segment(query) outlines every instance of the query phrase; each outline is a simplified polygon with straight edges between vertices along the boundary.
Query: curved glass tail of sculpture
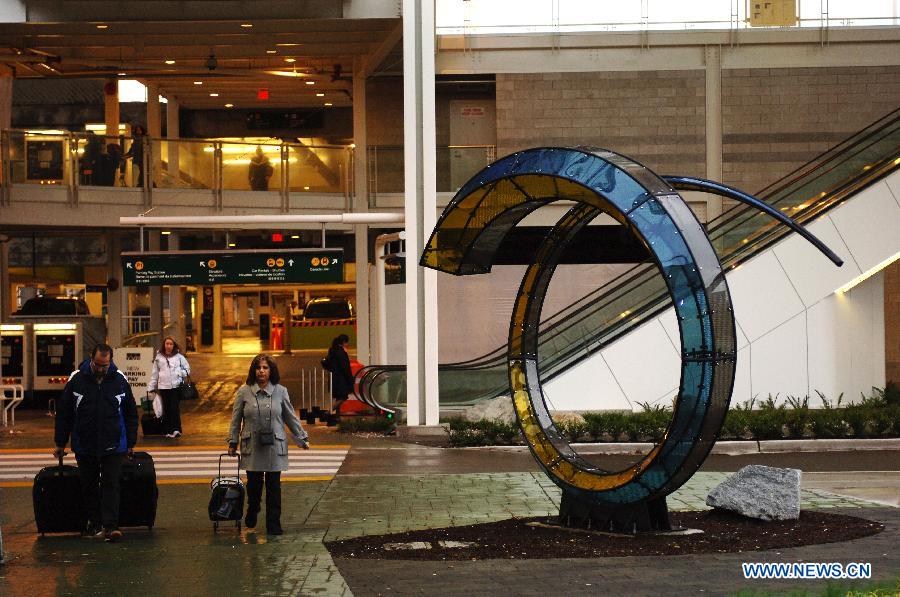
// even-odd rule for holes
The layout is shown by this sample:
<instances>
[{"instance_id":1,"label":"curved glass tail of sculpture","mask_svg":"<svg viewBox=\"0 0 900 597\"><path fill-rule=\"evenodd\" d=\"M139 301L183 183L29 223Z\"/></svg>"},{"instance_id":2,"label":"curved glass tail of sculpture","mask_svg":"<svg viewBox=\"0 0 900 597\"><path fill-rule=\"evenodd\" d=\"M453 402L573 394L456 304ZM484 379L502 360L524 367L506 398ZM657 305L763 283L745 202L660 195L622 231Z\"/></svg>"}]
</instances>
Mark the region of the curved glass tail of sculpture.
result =
<instances>
[{"instance_id":1,"label":"curved glass tail of sculpture","mask_svg":"<svg viewBox=\"0 0 900 597\"><path fill-rule=\"evenodd\" d=\"M611 282L578 300L559 312L546 317L542 323L539 338L539 359L542 378L547 381L671 306L669 294L655 264L641 263ZM900 109L879 120L757 194L769 206L801 223L805 224L900 167ZM724 268L733 268L783 238L791 230L751 206L736 205L707 224L708 234ZM505 345L466 362L440 364L439 379L441 408L471 404L481 400L509 393ZM367 375L360 388L361 395L383 406L395 408L405 406L405 367L375 366Z\"/></svg>"},{"instance_id":2,"label":"curved glass tail of sculpture","mask_svg":"<svg viewBox=\"0 0 900 597\"><path fill-rule=\"evenodd\" d=\"M644 166L623 155L597 148L540 148L515 153L492 164L464 185L442 214L422 255L421 265L458 276L490 272L495 254L507 233L526 215L551 202L563 200L575 203L544 240L523 277L513 309L507 351L509 382L519 425L533 454L550 478L579 500L615 508L663 498L693 475L711 450L728 408L733 384L736 354L734 317L725 275L704 228L672 186ZM624 225L644 244L661 273L676 312L681 344L681 380L672 420L661 442L638 462L621 471L605 471L579 456L555 427L542 391L538 358L541 309L551 278L562 254L579 230L600 213L606 213ZM691 179L694 187L712 187L715 183ZM736 194L736 190L715 188L716 192Z\"/></svg>"}]
</instances>

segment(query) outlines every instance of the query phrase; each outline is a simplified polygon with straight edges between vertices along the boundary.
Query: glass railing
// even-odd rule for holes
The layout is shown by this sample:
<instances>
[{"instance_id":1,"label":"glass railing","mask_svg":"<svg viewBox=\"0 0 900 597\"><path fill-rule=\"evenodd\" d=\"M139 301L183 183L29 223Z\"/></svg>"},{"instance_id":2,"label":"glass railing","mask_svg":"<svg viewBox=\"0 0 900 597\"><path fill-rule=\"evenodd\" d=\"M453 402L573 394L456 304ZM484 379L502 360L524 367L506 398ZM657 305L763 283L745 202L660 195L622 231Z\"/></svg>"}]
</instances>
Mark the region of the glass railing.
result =
<instances>
[{"instance_id":1,"label":"glass railing","mask_svg":"<svg viewBox=\"0 0 900 597\"><path fill-rule=\"evenodd\" d=\"M668 308L670 301L664 282L654 264L643 263L541 322L539 357L542 380L548 380ZM756 195L801 223L807 223L866 186L894 171L900 164L900 113L900 109L874 123L786 177ZM749 207L738 205L707 224L708 233L724 268L733 268L783 238L789 231L770 218ZM468 404L509 392L504 344L490 353L469 361L439 366L440 404L444 406ZM372 367L359 387L367 399L390 407L405 406L405 369L401 367Z\"/></svg>"},{"instance_id":2,"label":"glass railing","mask_svg":"<svg viewBox=\"0 0 900 597\"><path fill-rule=\"evenodd\" d=\"M344 199L350 195L353 151L351 146L320 146L272 141L257 143L200 139L131 139L123 136L109 137L87 133L9 130L2 133L3 185L7 190L11 185L29 184L65 187L69 203L77 204L80 187L113 187L141 189L145 206L153 206L153 194L168 195L179 190L194 191L211 191L206 195L194 193L198 201L221 206L220 193L224 191L250 191L269 192L286 210L292 204L291 194L301 197L305 194L338 195L343 199L333 202L341 210L349 203Z\"/></svg>"},{"instance_id":3,"label":"glass railing","mask_svg":"<svg viewBox=\"0 0 900 597\"><path fill-rule=\"evenodd\" d=\"M475 174L496 159L496 147L492 145L474 145L470 146L442 146L436 148L436 191L442 193L455 193ZM379 195L404 193L404 148L400 146L369 146L368 151L368 166L370 206L377 207Z\"/></svg>"}]
</instances>

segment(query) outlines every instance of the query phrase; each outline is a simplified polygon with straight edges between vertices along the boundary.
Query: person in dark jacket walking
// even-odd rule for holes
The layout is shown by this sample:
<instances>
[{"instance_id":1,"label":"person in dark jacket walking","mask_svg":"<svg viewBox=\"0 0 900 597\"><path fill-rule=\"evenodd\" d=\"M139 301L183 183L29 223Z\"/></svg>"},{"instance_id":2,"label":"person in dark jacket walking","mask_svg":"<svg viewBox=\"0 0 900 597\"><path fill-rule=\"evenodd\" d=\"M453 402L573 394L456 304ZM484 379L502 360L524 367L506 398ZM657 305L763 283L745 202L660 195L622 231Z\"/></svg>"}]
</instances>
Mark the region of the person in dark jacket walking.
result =
<instances>
[{"instance_id":1,"label":"person in dark jacket walking","mask_svg":"<svg viewBox=\"0 0 900 597\"><path fill-rule=\"evenodd\" d=\"M351 371L350 360L346 347L349 343L349 337L345 334L341 334L334 338L325 360L328 365L327 369L332 372L331 387L334 413L339 415L341 406L353 389L353 375Z\"/></svg>"},{"instance_id":2,"label":"person in dark jacket walking","mask_svg":"<svg viewBox=\"0 0 900 597\"><path fill-rule=\"evenodd\" d=\"M70 377L58 402L55 426L55 457L60 458L65 455L69 439L80 470L83 497L88 517L87 533L95 538L103 537L108 541L116 541L123 536L118 528L120 495L120 476L123 459L126 454L131 457L137 437L138 415L131 387L124 375L112 362L113 350L108 344L97 344L90 357Z\"/></svg>"}]
</instances>

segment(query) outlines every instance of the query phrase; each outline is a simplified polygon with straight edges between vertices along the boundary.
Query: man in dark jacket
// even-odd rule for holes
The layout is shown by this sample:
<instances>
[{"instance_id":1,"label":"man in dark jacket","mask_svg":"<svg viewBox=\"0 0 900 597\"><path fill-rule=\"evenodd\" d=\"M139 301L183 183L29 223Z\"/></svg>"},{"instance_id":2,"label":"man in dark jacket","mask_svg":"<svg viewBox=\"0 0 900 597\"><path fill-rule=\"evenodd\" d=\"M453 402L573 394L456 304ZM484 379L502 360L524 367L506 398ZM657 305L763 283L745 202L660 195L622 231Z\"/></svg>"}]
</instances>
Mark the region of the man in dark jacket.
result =
<instances>
[{"instance_id":1,"label":"man in dark jacket","mask_svg":"<svg viewBox=\"0 0 900 597\"><path fill-rule=\"evenodd\" d=\"M120 476L123 459L126 454L131 456L137 437L138 415L132 391L126 378L112 362L113 350L108 344L99 344L94 348L91 358L83 363L71 376L58 402L55 429L55 446L54 455L58 458L66 454L65 447L71 435L71 443L80 471L84 503L89 517L87 532L94 537L104 537L108 541L115 541L123 536L118 528L120 493Z\"/></svg>"}]
</instances>

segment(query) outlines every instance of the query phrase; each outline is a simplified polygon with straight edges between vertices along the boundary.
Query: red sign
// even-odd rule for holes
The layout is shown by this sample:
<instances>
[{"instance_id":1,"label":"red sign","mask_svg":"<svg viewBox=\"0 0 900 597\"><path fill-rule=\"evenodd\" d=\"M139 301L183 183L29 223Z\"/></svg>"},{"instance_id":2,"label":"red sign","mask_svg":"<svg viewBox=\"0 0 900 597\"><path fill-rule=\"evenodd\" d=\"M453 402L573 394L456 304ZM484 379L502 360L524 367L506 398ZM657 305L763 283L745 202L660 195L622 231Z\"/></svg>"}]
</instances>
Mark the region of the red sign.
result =
<instances>
[{"instance_id":1,"label":"red sign","mask_svg":"<svg viewBox=\"0 0 900 597\"><path fill-rule=\"evenodd\" d=\"M258 88L257 97L260 100L268 100L269 98L269 92L268 88Z\"/></svg>"},{"instance_id":2,"label":"red sign","mask_svg":"<svg viewBox=\"0 0 900 597\"><path fill-rule=\"evenodd\" d=\"M484 107L478 106L469 106L461 108L461 116L468 117L485 117L485 111Z\"/></svg>"},{"instance_id":3,"label":"red sign","mask_svg":"<svg viewBox=\"0 0 900 597\"><path fill-rule=\"evenodd\" d=\"M279 243L283 242L283 234L281 233L272 233L271 237L271 241L274 243Z\"/></svg>"}]
</instances>

